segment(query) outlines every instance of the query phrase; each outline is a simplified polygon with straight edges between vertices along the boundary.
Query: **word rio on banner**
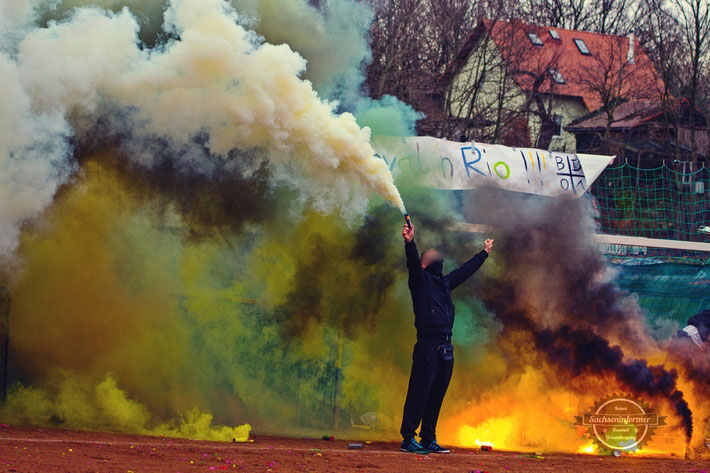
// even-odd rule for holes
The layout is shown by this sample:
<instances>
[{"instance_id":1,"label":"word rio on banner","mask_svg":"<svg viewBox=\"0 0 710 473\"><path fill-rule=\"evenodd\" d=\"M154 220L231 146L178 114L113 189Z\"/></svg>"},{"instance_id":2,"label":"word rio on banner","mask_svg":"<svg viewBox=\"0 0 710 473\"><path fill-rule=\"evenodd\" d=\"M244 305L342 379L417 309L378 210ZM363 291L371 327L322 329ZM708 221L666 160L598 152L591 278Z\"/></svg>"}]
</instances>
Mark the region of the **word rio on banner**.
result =
<instances>
[{"instance_id":1,"label":"word rio on banner","mask_svg":"<svg viewBox=\"0 0 710 473\"><path fill-rule=\"evenodd\" d=\"M461 143L430 137L399 137L375 136L372 140L376 158L383 159L396 177L402 174L412 173L420 175L425 185L434 188L456 190L490 186L516 191L555 197L565 195L577 197L583 194L600 174L613 160L613 156L566 153L527 148L519 148L479 143Z\"/></svg>"}]
</instances>

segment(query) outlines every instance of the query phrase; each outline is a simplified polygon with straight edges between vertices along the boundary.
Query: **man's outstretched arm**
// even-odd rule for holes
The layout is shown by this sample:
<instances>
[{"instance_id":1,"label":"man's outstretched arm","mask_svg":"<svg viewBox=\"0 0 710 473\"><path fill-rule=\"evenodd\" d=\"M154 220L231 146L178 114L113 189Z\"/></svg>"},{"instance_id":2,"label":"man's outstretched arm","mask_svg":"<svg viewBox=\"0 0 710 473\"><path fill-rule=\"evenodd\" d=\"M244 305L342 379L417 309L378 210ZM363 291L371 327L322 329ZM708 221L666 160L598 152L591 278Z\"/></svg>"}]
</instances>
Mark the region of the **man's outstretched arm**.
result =
<instances>
[{"instance_id":1,"label":"man's outstretched arm","mask_svg":"<svg viewBox=\"0 0 710 473\"><path fill-rule=\"evenodd\" d=\"M410 227L406 224L404 224L402 235L405 241L405 251L407 266L409 274L409 286L411 287L419 284L423 278L420 258L414 239L414 227Z\"/></svg>"},{"instance_id":2,"label":"man's outstretched arm","mask_svg":"<svg viewBox=\"0 0 710 473\"><path fill-rule=\"evenodd\" d=\"M445 276L449 282L452 290L464 282L480 268L483 263L487 258L492 250L493 240L488 238L484 243L484 250L475 255L458 268Z\"/></svg>"}]
</instances>

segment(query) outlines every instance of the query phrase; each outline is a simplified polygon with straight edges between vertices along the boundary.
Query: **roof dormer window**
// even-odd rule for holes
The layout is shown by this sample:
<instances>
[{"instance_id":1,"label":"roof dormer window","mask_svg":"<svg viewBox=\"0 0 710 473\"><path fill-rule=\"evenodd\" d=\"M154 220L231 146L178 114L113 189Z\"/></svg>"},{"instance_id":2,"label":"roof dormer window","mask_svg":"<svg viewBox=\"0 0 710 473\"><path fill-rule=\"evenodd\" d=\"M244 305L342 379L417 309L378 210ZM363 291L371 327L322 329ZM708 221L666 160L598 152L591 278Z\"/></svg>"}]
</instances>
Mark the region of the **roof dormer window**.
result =
<instances>
[{"instance_id":1,"label":"roof dormer window","mask_svg":"<svg viewBox=\"0 0 710 473\"><path fill-rule=\"evenodd\" d=\"M581 54L586 55L591 55L591 52L584 41L584 40L580 39L576 38L578 39L574 39L574 42Z\"/></svg>"},{"instance_id":2,"label":"roof dormer window","mask_svg":"<svg viewBox=\"0 0 710 473\"><path fill-rule=\"evenodd\" d=\"M528 32L527 35L533 45L538 46L543 46L543 42L542 41L537 34L533 32Z\"/></svg>"},{"instance_id":3,"label":"roof dormer window","mask_svg":"<svg viewBox=\"0 0 710 473\"><path fill-rule=\"evenodd\" d=\"M561 84L565 84L565 81L562 75L559 70L550 67L549 72L550 76L551 76L555 83Z\"/></svg>"},{"instance_id":4,"label":"roof dormer window","mask_svg":"<svg viewBox=\"0 0 710 473\"><path fill-rule=\"evenodd\" d=\"M555 40L560 40L560 36L558 32L555 30L552 29L548 31L551 38Z\"/></svg>"}]
</instances>

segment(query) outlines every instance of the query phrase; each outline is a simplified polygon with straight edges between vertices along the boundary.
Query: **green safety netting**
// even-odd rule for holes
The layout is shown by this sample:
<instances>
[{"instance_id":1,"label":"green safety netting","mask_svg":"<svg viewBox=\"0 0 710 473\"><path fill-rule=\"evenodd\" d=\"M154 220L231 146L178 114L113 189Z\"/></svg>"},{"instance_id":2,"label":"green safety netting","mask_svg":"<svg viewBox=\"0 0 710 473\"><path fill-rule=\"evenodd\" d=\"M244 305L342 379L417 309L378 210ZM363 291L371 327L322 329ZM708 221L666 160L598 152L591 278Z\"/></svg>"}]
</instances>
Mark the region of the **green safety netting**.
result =
<instances>
[{"instance_id":1,"label":"green safety netting","mask_svg":"<svg viewBox=\"0 0 710 473\"><path fill-rule=\"evenodd\" d=\"M613 264L614 268L618 270L616 281L624 289L638 296L640 306L645 311L647 320L651 328L655 330L659 338L666 338L676 329L683 326L690 316L710 307L710 266L704 265L669 263L644 264L643 265L627 264ZM669 321L676 322L677 325L668 325Z\"/></svg>"},{"instance_id":2,"label":"green safety netting","mask_svg":"<svg viewBox=\"0 0 710 473\"><path fill-rule=\"evenodd\" d=\"M650 169L637 168L627 163L620 166L607 168L592 186L591 191L597 201L602 232L608 234L703 242L710 241L710 171L703 166L693 172L691 163L681 162L670 167L666 165Z\"/></svg>"},{"instance_id":3,"label":"green safety netting","mask_svg":"<svg viewBox=\"0 0 710 473\"><path fill-rule=\"evenodd\" d=\"M702 165L694 166L687 162L678 162L646 170L627 164L606 168L590 190L595 199L599 229L603 234L673 240L683 242L710 242L710 170ZM681 326L688 317L710 306L710 252L696 250L688 247L671 249L660 246L634 246L622 244L610 244L603 247L611 265L618 269L617 281L622 288L638 296L641 307L645 310L650 324L659 330L659 335L669 330L667 321L675 321Z\"/></svg>"}]
</instances>

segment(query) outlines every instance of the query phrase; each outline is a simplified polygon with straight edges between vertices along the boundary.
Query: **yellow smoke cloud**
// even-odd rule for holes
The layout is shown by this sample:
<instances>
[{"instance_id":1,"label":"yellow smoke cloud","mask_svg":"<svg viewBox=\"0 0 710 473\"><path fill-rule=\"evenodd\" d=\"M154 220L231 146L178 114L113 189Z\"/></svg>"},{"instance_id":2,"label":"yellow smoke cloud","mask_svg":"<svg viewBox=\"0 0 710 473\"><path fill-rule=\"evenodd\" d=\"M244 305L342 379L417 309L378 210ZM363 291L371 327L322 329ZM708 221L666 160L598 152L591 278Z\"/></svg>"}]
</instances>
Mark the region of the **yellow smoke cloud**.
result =
<instances>
[{"instance_id":1,"label":"yellow smoke cloud","mask_svg":"<svg viewBox=\"0 0 710 473\"><path fill-rule=\"evenodd\" d=\"M112 140L120 136L133 163L149 168L168 155L177 169L208 176L219 163L247 179L266 163L272 185L285 183L298 192L301 201L318 210L338 209L362 214L372 193L378 193L404 213L404 205L386 163L373 157L369 128L360 128L351 113L336 113L336 104L320 98L304 75L307 61L286 44L276 45L263 42L256 33L242 26L251 20L239 17L229 2L222 0L175 0L167 3L162 36L174 38L150 47L139 41L140 23L152 22L147 28L157 32L164 1L75 0L62 3L54 20L45 2L31 0L0 3L0 77L5 91L0 100L0 254L4 260L16 250L21 225L35 218L52 203L55 192L74 170L69 142L72 137L92 143L95 136ZM358 59L367 56L362 25L348 29L352 51L347 55L341 55L333 75L348 81L350 91L358 89ZM331 58L315 62L314 73L329 91L342 85L327 80L333 48L309 47L313 39L301 33L298 46L314 57L328 52ZM301 1L290 5L319 27L320 35L339 34L336 22L324 22L318 11ZM337 12L357 11L359 19L369 18L367 9L339 2ZM275 17L273 4L265 2L263 6L272 21ZM258 11L255 5L240 5L250 12ZM35 15L44 14L41 22Z\"/></svg>"},{"instance_id":2,"label":"yellow smoke cloud","mask_svg":"<svg viewBox=\"0 0 710 473\"><path fill-rule=\"evenodd\" d=\"M182 219L171 209L156 207L154 202L137 198L142 190L128 184L129 177L104 164L112 161L110 154L90 157L73 186L65 189L37 227L24 233L19 253L24 266L12 285L11 364L23 380L32 380L31 388L15 385L1 414L7 422L47 424L215 439L242 438L246 428L212 427L212 415L220 425L255 421L265 429L313 425L309 419L304 422L303 403L327 403L333 393L321 392L322 377L329 371L338 332L355 335L364 327L376 327L381 313L369 309L378 300L358 286L347 283L377 273L372 266L319 259L315 247L346 255L357 240L337 217L313 213L294 224L295 237L273 227L233 236L224 241L207 240L198 242L184 239ZM314 285L326 288L322 307L318 309L293 300L292 290L309 266L326 265ZM343 399L355 399L362 382L344 386ZM381 309L403 316L392 301L386 300ZM298 311L281 318L286 303L297 305ZM299 332L298 341L289 341L284 331Z\"/></svg>"},{"instance_id":3,"label":"yellow smoke cloud","mask_svg":"<svg viewBox=\"0 0 710 473\"><path fill-rule=\"evenodd\" d=\"M89 160L73 187L65 189L37 227L24 233L19 253L25 266L10 289L13 297L10 364L31 387L15 386L1 415L5 422L44 424L226 440L245 437L245 427L213 427L248 423L263 432L275 433L332 430L333 399L337 399L341 425L364 423L361 415L371 411L383 415L384 430L351 431L348 435L392 439L399 427L415 337L399 240L372 238L345 227L337 216L311 213L289 223L289 232L279 220L218 240L185 240L182 219L172 210L138 198L142 191L127 176L102 163L111 162L110 156L100 155ZM442 442L473 447L477 441L494 443L497 449L577 451L588 443L572 425L573 419L610 390L623 390L607 379L589 376L557 383L551 369L540 360L527 334L511 331L499 339L480 335L500 330L479 305L464 297L457 300L456 369L442 412L439 433ZM684 437L669 405L659 404L657 409L674 423L662 429L677 441L658 450L676 451ZM387 283L389 267L395 277L382 299L374 288ZM335 376L336 363L341 370L337 396L327 382ZM694 410L703 402L690 396ZM364 239L363 255L355 252Z\"/></svg>"},{"instance_id":4,"label":"yellow smoke cloud","mask_svg":"<svg viewBox=\"0 0 710 473\"><path fill-rule=\"evenodd\" d=\"M181 413L178 418L170 422L157 422L143 405L129 398L125 392L119 389L114 378L109 374L94 386L86 379L79 376L64 373L55 379L56 383L51 391L32 387L19 386L11 394L0 410L5 422L35 425L52 425L78 429L105 430L174 437L220 441L231 441L244 442L248 440L251 426L247 424L234 427L212 425L213 416L209 412L194 408Z\"/></svg>"},{"instance_id":5,"label":"yellow smoke cloud","mask_svg":"<svg viewBox=\"0 0 710 473\"><path fill-rule=\"evenodd\" d=\"M213 427L212 414L199 408L208 403L203 395L209 374L190 354L190 327L178 317L179 307L175 295L180 288L178 279L165 275L176 265L171 253L175 248L175 239L156 231L144 213L129 211L131 197L114 183L110 185L101 167L90 165L77 186L66 192L48 214L42 227L25 235L20 252L25 264L13 291L12 358L15 366L21 366L24 374L38 383L31 387L15 387L1 413L10 422L41 424L54 423L73 428L107 429L218 440L247 439L250 427ZM132 245L132 239L140 239L140 246Z\"/></svg>"}]
</instances>

